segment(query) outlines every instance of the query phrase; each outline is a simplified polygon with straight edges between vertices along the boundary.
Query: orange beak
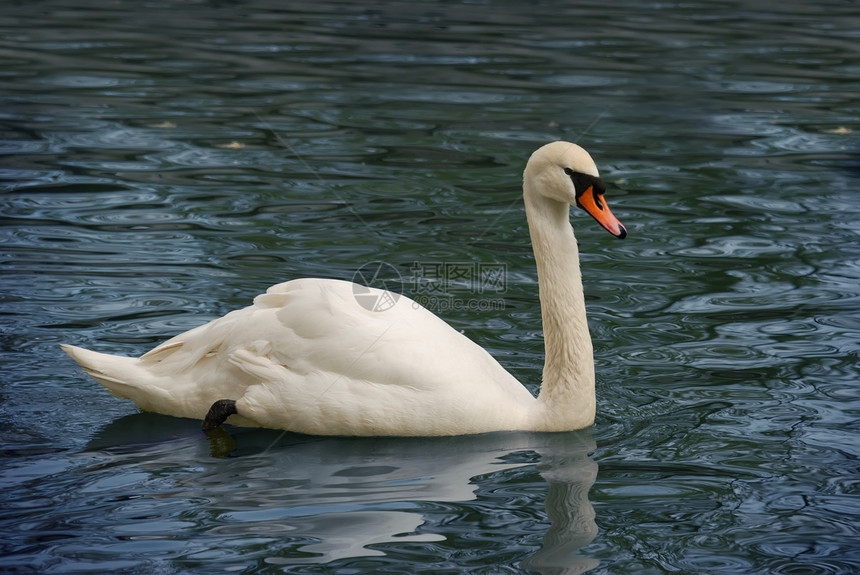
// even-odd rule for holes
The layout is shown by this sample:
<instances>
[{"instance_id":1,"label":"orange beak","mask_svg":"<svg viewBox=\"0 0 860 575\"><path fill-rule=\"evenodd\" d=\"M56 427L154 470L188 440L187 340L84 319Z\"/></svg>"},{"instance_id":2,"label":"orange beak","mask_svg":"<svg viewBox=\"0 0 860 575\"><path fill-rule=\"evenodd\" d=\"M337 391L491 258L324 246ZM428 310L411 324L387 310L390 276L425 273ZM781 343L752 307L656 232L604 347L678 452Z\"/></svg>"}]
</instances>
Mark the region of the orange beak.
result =
<instances>
[{"instance_id":1,"label":"orange beak","mask_svg":"<svg viewBox=\"0 0 860 575\"><path fill-rule=\"evenodd\" d=\"M626 229L614 215L606 202L603 194L594 193L593 186L589 186L577 199L577 205L591 215L600 225L617 238L622 239L626 237L627 233Z\"/></svg>"}]
</instances>

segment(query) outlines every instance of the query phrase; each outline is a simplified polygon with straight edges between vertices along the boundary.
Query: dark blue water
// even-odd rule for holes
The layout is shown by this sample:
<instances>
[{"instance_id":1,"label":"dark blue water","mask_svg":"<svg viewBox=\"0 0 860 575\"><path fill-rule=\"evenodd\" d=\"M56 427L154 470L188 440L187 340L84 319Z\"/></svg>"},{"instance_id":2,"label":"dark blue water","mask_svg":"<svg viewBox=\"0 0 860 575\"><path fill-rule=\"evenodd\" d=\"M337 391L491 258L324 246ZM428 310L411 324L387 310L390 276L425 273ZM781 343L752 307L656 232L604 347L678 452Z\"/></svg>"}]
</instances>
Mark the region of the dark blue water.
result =
<instances>
[{"instance_id":1,"label":"dark blue water","mask_svg":"<svg viewBox=\"0 0 860 575\"><path fill-rule=\"evenodd\" d=\"M462 3L99 2L5 2L0 9L0 358L1 487L0 571L12 573L675 573L846 574L859 572L860 222L860 12L852 2L593 4L486 2ZM543 358L535 276L519 191L525 159L540 144L563 137L589 149L609 186L608 198L631 234L621 243L576 214L598 377L598 422L585 432L404 440L315 438L262 430L232 430L237 448L229 459L214 458L197 422L143 414L90 381L56 346L60 341L124 355L139 355L159 342L244 305L271 284L306 275L350 279L368 262L393 265L404 292L416 295L415 275L437 264L475 265L503 272L490 292L456 281L430 307L489 350L530 389L537 390Z\"/></svg>"}]
</instances>

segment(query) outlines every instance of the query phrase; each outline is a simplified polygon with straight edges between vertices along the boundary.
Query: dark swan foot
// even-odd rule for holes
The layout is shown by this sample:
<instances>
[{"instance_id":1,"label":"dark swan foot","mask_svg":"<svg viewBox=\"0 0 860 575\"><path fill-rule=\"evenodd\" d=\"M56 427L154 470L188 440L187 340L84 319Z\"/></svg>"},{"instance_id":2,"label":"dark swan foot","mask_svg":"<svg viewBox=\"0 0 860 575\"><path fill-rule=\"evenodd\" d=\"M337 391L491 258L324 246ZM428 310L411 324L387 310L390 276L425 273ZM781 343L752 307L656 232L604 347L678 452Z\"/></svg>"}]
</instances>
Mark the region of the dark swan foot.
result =
<instances>
[{"instance_id":1,"label":"dark swan foot","mask_svg":"<svg viewBox=\"0 0 860 575\"><path fill-rule=\"evenodd\" d=\"M223 399L213 403L203 421L202 428L204 432L209 433L222 425L230 415L238 414L235 400Z\"/></svg>"},{"instance_id":2,"label":"dark swan foot","mask_svg":"<svg viewBox=\"0 0 860 575\"><path fill-rule=\"evenodd\" d=\"M213 403L203 421L202 428L208 439L210 444L210 452L213 457L220 458L227 458L236 448L236 441L221 426L230 415L237 414L236 404L235 400L223 399Z\"/></svg>"}]
</instances>

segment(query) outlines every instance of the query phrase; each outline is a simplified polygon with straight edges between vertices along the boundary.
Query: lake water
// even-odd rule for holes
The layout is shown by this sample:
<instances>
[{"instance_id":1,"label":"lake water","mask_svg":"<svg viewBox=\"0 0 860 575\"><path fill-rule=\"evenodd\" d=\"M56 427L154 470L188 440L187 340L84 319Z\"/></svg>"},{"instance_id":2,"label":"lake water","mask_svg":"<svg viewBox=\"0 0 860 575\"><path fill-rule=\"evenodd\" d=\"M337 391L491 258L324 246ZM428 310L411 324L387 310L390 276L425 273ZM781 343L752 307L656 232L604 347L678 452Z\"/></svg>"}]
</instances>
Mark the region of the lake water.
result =
<instances>
[{"instance_id":1,"label":"lake water","mask_svg":"<svg viewBox=\"0 0 860 575\"><path fill-rule=\"evenodd\" d=\"M238 1L81 2L4 2L0 10L0 246L2 311L0 573L343 573L846 574L860 572L860 120L860 9L852 2L521 3L504 1L386 3ZM580 242L597 368L598 416L593 429L560 434L509 433L433 440L316 438L263 430L231 429L237 448L229 458L214 458L197 422L141 413L88 379L58 348L60 341L124 355L140 355L160 341L244 305L271 284L306 275L350 279L367 264L388 263L409 295L421 288L415 277L448 264L498 271L491 287L453 280L429 306L490 351L533 391L538 387L543 356L535 275L520 196L521 169L536 146L560 138L579 142L593 154L629 238L618 242L581 213L571 215Z\"/></svg>"}]
</instances>

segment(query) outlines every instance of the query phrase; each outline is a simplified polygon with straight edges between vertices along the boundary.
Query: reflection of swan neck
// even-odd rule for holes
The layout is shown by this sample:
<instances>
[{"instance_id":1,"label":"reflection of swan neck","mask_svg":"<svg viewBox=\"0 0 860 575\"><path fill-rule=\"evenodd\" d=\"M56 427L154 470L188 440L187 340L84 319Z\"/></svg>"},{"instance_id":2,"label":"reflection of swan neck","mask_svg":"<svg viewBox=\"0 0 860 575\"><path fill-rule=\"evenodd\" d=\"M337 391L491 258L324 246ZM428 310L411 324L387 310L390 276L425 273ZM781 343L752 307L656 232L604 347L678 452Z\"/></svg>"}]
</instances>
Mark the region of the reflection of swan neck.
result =
<instances>
[{"instance_id":1,"label":"reflection of swan neck","mask_svg":"<svg viewBox=\"0 0 860 575\"><path fill-rule=\"evenodd\" d=\"M598 530L595 520L595 511L588 497L589 491L597 477L598 465L587 454L596 448L590 429L584 431L562 434L550 434L559 437L538 451L542 457L537 469L548 484L546 510L550 523L541 548L532 556L523 562L523 566L544 575L575 575L587 572L600 564L598 560L580 552L587 545L596 537Z\"/></svg>"},{"instance_id":2,"label":"reflection of swan neck","mask_svg":"<svg viewBox=\"0 0 860 575\"><path fill-rule=\"evenodd\" d=\"M559 429L559 425L570 429L586 427L594 422L595 404L593 352L587 322L578 248L569 219L569 208L567 204L551 199L532 190L527 179L524 186L524 199L537 269L545 346L545 363L539 401L545 411L542 415L549 429Z\"/></svg>"}]
</instances>

